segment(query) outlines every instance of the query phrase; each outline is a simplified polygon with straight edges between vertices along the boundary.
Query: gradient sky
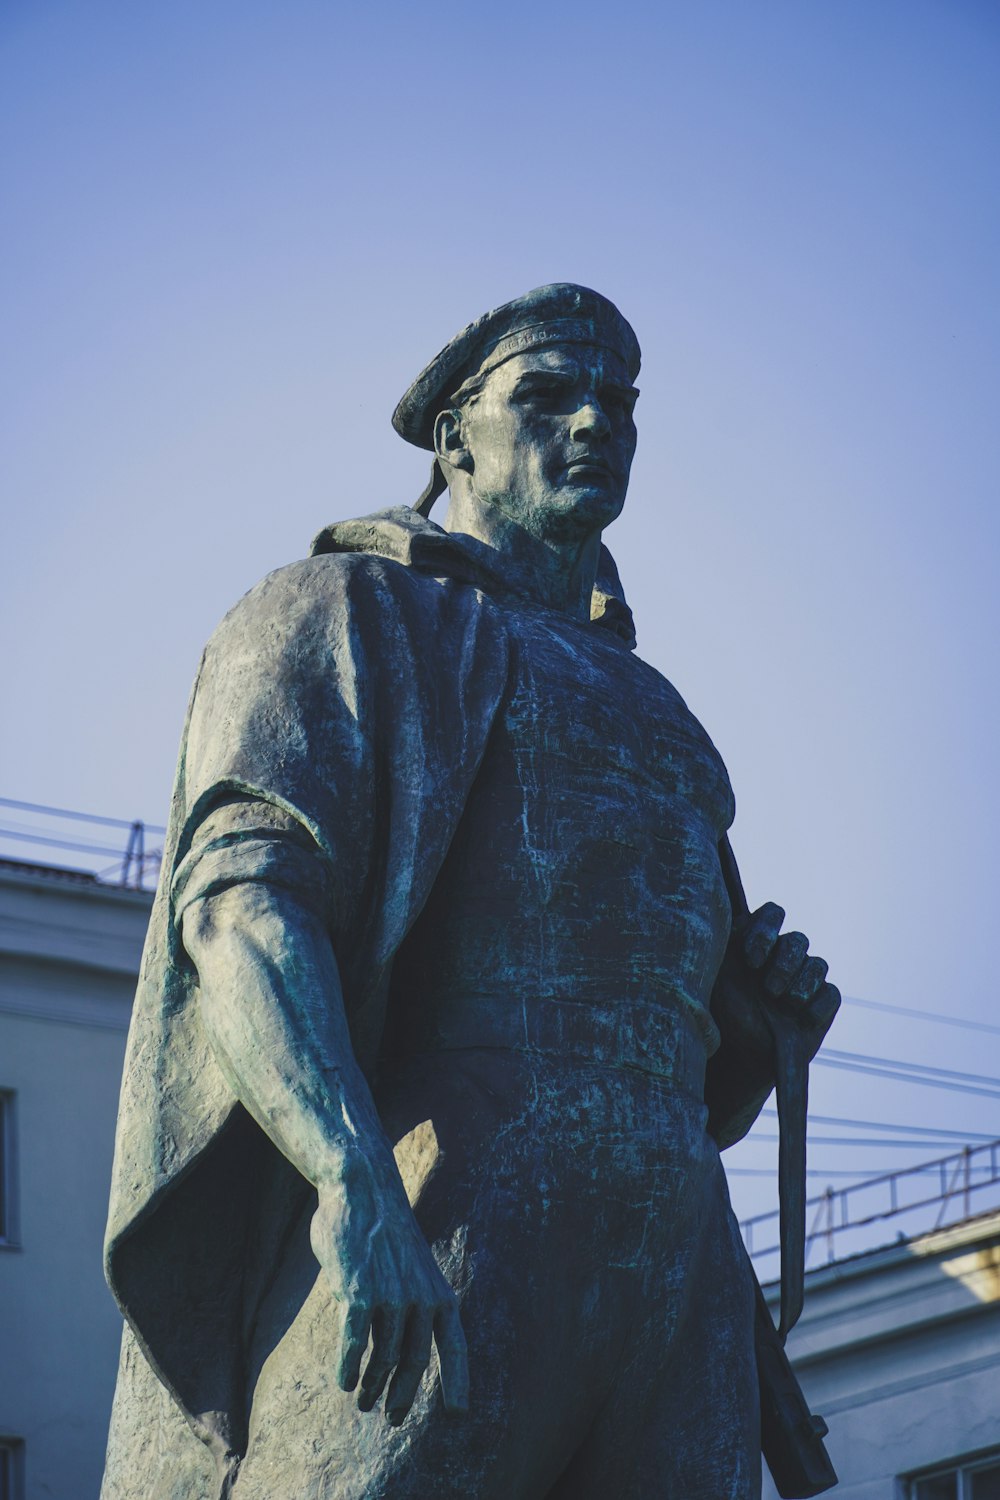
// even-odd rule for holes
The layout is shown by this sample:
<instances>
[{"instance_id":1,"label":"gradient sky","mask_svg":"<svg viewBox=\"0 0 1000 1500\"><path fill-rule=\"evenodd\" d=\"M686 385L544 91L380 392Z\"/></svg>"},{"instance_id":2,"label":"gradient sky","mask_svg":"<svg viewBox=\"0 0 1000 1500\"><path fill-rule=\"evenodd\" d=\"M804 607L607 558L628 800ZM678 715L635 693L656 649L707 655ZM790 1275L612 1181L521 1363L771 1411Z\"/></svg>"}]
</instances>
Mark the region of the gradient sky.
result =
<instances>
[{"instance_id":1,"label":"gradient sky","mask_svg":"<svg viewBox=\"0 0 1000 1500\"><path fill-rule=\"evenodd\" d=\"M726 756L739 801L733 840L752 902L780 900L850 995L996 1022L997 667L1000 8L991 0L691 0L687 3L322 4L312 0L172 0L167 4L4 0L0 8L0 276L3 536L0 794L117 816L163 821L185 700L203 641L228 606L266 570L301 555L322 523L416 497L426 461L391 432L388 415L411 377L456 329L487 308L551 279L583 281L611 296L635 325L644 349L639 445L628 508L609 536L637 618L641 653L674 680ZM995 1102L816 1070L817 1110L1000 1133ZM998 1075L997 1036L844 1007L833 1045ZM818 1150L813 1165L894 1167L914 1152ZM733 1179L738 1208L763 1201L757 1179ZM744 1167L769 1164L772 1145L740 1147Z\"/></svg>"}]
</instances>

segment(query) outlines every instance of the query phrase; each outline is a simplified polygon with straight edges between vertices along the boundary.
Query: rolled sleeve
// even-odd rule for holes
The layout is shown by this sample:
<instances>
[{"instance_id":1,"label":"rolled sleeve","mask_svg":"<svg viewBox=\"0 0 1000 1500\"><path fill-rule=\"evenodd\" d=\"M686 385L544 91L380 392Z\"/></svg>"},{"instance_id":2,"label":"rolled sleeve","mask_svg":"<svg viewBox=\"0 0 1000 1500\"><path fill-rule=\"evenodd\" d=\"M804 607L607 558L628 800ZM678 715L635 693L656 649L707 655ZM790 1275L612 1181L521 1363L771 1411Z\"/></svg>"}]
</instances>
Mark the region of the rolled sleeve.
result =
<instances>
[{"instance_id":1,"label":"rolled sleeve","mask_svg":"<svg viewBox=\"0 0 1000 1500\"><path fill-rule=\"evenodd\" d=\"M188 852L178 865L170 887L174 923L179 925L184 912L197 901L219 893L235 885L251 882L289 891L305 907L328 919L332 881L328 855L323 852L301 822L283 808L260 799L234 798L215 805L198 827Z\"/></svg>"}]
</instances>

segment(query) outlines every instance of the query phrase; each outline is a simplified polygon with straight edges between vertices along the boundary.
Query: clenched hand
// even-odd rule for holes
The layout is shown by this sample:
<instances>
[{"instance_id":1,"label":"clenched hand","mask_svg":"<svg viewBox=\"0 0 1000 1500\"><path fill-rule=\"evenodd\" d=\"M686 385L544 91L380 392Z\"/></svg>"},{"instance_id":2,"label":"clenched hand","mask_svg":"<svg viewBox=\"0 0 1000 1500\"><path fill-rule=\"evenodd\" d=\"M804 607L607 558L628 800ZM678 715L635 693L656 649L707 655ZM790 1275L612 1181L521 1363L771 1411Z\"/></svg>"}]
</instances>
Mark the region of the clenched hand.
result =
<instances>
[{"instance_id":1,"label":"clenched hand","mask_svg":"<svg viewBox=\"0 0 1000 1500\"><path fill-rule=\"evenodd\" d=\"M816 1032L816 1048L829 1027L840 1005L840 994L836 987L826 981L828 965L822 958L808 955L808 938L800 932L780 933L786 912L774 903L768 902L753 912L738 938L746 963L757 973L765 999L776 1001L782 1010L795 1017L805 1029Z\"/></svg>"}]
</instances>

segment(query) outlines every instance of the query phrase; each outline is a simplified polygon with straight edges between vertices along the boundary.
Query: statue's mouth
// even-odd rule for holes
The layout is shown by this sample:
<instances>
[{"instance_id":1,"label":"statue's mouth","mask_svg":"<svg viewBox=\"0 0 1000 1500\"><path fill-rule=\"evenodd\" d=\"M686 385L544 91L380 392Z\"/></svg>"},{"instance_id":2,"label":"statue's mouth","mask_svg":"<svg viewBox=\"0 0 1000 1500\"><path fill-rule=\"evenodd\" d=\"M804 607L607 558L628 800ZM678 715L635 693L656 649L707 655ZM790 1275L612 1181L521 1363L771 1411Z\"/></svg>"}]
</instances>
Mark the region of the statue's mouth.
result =
<instances>
[{"instance_id":1,"label":"statue's mouth","mask_svg":"<svg viewBox=\"0 0 1000 1500\"><path fill-rule=\"evenodd\" d=\"M615 478L614 471L608 463L600 458L587 456L573 459L568 462L565 467L565 473L571 477L584 477L595 474L608 478Z\"/></svg>"}]
</instances>

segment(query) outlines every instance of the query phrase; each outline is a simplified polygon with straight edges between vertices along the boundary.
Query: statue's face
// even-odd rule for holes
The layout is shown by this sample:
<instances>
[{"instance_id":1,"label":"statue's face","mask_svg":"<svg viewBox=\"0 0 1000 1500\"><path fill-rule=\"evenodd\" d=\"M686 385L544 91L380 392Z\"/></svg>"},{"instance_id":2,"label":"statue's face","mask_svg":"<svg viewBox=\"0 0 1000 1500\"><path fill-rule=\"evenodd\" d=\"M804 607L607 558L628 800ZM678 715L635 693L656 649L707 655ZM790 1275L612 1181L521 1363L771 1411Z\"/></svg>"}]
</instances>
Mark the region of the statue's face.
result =
<instances>
[{"instance_id":1,"label":"statue's face","mask_svg":"<svg viewBox=\"0 0 1000 1500\"><path fill-rule=\"evenodd\" d=\"M604 348L568 344L530 351L507 360L488 376L482 390L462 413L463 440L472 459L472 484L480 500L496 505L535 534L556 536L602 528L615 519L623 507L636 440L633 409L637 395L621 357Z\"/></svg>"}]
</instances>

